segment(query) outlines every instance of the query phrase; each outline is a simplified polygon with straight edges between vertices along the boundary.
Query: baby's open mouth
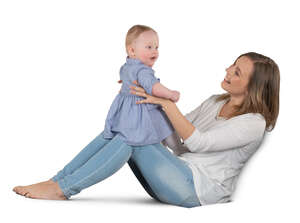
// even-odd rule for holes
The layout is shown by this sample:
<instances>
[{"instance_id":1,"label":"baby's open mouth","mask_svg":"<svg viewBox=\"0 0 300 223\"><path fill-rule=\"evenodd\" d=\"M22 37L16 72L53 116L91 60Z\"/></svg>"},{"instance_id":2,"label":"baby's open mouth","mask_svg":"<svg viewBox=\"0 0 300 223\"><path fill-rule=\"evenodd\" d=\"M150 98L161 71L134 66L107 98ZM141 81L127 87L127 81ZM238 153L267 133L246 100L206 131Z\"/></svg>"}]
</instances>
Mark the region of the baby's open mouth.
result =
<instances>
[{"instance_id":1,"label":"baby's open mouth","mask_svg":"<svg viewBox=\"0 0 300 223\"><path fill-rule=\"evenodd\" d=\"M157 58L154 56L149 59L154 60Z\"/></svg>"}]
</instances>

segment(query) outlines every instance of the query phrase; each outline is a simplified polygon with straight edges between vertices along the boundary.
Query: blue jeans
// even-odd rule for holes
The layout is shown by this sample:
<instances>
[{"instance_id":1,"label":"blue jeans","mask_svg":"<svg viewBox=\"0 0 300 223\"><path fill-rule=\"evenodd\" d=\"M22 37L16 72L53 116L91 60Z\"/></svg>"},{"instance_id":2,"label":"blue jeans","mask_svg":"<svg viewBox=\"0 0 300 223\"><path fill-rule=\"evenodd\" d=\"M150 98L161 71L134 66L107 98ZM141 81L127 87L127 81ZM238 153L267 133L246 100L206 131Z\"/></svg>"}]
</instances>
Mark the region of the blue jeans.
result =
<instances>
[{"instance_id":1,"label":"blue jeans","mask_svg":"<svg viewBox=\"0 0 300 223\"><path fill-rule=\"evenodd\" d=\"M160 144L156 144L144 146L130 146L124 143L117 134L112 140L104 139L102 133L91 142L69 163L50 180L58 183L64 194L68 198L86 188L99 182L112 175L116 172L127 162L137 178L151 197L161 202L186 207L190 207L201 206L195 191L192 172L185 162L175 156Z\"/></svg>"}]
</instances>

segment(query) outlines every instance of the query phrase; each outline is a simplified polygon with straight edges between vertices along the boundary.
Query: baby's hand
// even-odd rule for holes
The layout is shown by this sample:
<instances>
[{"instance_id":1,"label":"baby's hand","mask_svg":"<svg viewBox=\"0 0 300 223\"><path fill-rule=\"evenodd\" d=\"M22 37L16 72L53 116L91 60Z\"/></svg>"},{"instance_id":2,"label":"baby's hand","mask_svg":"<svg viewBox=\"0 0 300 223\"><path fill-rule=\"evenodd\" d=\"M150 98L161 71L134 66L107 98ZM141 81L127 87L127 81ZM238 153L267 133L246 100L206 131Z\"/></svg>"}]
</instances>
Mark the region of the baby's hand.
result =
<instances>
[{"instance_id":1,"label":"baby's hand","mask_svg":"<svg viewBox=\"0 0 300 223\"><path fill-rule=\"evenodd\" d=\"M175 103L179 101L180 96L180 92L174 90L173 92L172 90L171 98L170 98L174 103L175 101Z\"/></svg>"}]
</instances>

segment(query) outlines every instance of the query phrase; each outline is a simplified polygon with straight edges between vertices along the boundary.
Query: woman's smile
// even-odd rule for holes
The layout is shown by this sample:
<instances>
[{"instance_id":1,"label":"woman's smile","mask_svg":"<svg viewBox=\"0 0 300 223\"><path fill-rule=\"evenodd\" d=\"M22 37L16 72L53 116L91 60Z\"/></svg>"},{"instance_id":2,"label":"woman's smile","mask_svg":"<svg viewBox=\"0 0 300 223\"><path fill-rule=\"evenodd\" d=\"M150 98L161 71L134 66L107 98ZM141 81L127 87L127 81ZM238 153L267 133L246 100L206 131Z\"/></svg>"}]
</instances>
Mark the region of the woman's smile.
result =
<instances>
[{"instance_id":1,"label":"woman's smile","mask_svg":"<svg viewBox=\"0 0 300 223\"><path fill-rule=\"evenodd\" d=\"M230 81L225 78L224 77L224 81L229 84L232 83Z\"/></svg>"}]
</instances>

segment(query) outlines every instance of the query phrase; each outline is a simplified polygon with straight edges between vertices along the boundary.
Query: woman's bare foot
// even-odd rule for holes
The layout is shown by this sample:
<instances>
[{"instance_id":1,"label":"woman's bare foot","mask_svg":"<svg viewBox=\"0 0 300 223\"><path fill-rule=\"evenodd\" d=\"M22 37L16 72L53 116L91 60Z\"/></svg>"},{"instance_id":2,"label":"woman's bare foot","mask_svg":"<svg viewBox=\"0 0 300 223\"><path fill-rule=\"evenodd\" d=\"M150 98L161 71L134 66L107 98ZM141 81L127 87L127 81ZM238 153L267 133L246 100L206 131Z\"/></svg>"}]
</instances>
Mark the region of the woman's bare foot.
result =
<instances>
[{"instance_id":1,"label":"woman's bare foot","mask_svg":"<svg viewBox=\"0 0 300 223\"><path fill-rule=\"evenodd\" d=\"M41 182L39 183L26 186L18 186L13 189L13 191L19 194L28 198L40 199L57 200L65 200L67 199L64 195L57 182L51 181L53 180L49 180L47 181Z\"/></svg>"}]
</instances>

